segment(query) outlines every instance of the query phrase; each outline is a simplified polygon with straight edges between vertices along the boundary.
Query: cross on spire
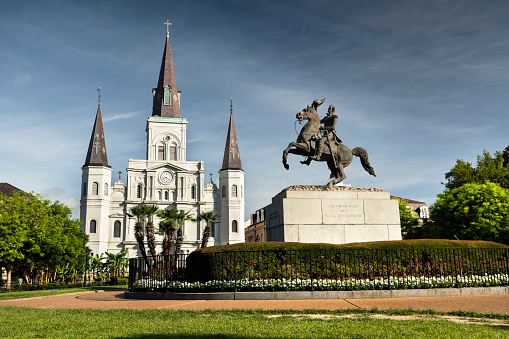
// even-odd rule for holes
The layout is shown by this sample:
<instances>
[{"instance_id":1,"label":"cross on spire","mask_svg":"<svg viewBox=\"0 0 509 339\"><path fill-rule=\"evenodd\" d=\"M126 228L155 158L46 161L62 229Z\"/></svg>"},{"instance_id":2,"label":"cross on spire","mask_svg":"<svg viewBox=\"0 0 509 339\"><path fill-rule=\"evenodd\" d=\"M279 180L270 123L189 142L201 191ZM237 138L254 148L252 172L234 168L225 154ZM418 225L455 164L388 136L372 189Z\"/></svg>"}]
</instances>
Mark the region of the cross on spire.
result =
<instances>
[{"instance_id":1,"label":"cross on spire","mask_svg":"<svg viewBox=\"0 0 509 339\"><path fill-rule=\"evenodd\" d=\"M101 99L101 87L100 87L97 89L98 93L98 101L100 107Z\"/></svg>"},{"instance_id":2,"label":"cross on spire","mask_svg":"<svg viewBox=\"0 0 509 339\"><path fill-rule=\"evenodd\" d=\"M96 139L94 144L93 147L95 150L95 154L98 154L98 150L99 150L101 145L100 144L99 140L97 139Z\"/></svg>"},{"instance_id":3,"label":"cross on spire","mask_svg":"<svg viewBox=\"0 0 509 339\"><path fill-rule=\"evenodd\" d=\"M121 180L121 175L122 171L119 170L118 172L119 176L119 179L117 180Z\"/></svg>"},{"instance_id":4,"label":"cross on spire","mask_svg":"<svg viewBox=\"0 0 509 339\"><path fill-rule=\"evenodd\" d=\"M208 174L210 175L210 180L211 184L213 181L212 177L213 179L213 173Z\"/></svg>"},{"instance_id":5,"label":"cross on spire","mask_svg":"<svg viewBox=\"0 0 509 339\"><path fill-rule=\"evenodd\" d=\"M167 21L164 23L163 24L167 25L167 37L169 37L169 26L173 25L172 24L172 22L171 24L167 18Z\"/></svg>"}]
</instances>

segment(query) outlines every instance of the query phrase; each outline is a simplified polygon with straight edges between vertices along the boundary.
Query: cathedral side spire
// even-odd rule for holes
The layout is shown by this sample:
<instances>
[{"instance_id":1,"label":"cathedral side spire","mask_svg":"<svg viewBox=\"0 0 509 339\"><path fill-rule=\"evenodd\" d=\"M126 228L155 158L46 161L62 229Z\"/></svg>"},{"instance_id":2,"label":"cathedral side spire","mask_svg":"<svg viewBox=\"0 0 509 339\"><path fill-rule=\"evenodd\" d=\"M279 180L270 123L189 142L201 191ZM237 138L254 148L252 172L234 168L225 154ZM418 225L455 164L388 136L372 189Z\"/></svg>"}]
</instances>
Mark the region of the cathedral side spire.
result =
<instances>
[{"instance_id":1,"label":"cathedral side spire","mask_svg":"<svg viewBox=\"0 0 509 339\"><path fill-rule=\"evenodd\" d=\"M94 124L86 158L84 166L93 165L102 165L109 166L108 164L106 148L103 127L100 105L99 102Z\"/></svg>"},{"instance_id":2,"label":"cathedral side spire","mask_svg":"<svg viewBox=\"0 0 509 339\"><path fill-rule=\"evenodd\" d=\"M180 107L180 91L177 90L169 38L169 25L172 24L168 21L163 24L167 25L167 34L161 65L157 87L153 89L153 107L152 116L156 116L177 118L181 118Z\"/></svg>"},{"instance_id":3,"label":"cathedral side spire","mask_svg":"<svg viewBox=\"0 0 509 339\"><path fill-rule=\"evenodd\" d=\"M232 98L230 98L230 118L225 148L223 160L222 169L220 170L233 169L238 169L242 170L240 155L237 140L236 133L233 119Z\"/></svg>"}]
</instances>

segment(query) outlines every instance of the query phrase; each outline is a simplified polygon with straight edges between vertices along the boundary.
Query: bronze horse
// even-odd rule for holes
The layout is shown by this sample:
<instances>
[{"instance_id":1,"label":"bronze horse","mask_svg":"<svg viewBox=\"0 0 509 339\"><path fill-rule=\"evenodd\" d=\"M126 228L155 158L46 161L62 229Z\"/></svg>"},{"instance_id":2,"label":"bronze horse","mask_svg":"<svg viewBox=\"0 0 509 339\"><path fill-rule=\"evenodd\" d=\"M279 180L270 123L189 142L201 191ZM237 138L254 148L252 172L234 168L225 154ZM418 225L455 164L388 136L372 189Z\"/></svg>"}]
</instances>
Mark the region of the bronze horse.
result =
<instances>
[{"instance_id":1,"label":"bronze horse","mask_svg":"<svg viewBox=\"0 0 509 339\"><path fill-rule=\"evenodd\" d=\"M335 179L329 182L327 186L332 186L342 181L346 178L343 167L347 167L353 160L353 155L359 157L363 168L371 175L376 176L374 170L369 163L367 152L362 147L357 147L351 150L346 146L341 143L337 144L334 139L329 137L329 141L326 146L318 161L326 161L332 175ZM300 162L309 165L310 159L315 153L316 145L318 141L315 137L320 129L320 119L315 107L307 106L308 107L295 115L299 121L308 120L301 130L296 142L291 142L283 153L283 165L288 171L287 157L289 153L308 157L307 161Z\"/></svg>"}]
</instances>

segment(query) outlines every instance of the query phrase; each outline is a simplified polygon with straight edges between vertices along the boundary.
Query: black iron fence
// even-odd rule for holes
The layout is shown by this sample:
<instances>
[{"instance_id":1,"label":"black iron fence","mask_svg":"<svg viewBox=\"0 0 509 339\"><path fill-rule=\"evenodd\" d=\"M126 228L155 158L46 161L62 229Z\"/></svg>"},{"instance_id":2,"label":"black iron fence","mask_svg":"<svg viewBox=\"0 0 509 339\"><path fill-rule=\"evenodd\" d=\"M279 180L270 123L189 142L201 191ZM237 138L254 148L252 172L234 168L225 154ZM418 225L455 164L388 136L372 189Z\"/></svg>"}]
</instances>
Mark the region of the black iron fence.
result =
<instances>
[{"instance_id":1,"label":"black iron fence","mask_svg":"<svg viewBox=\"0 0 509 339\"><path fill-rule=\"evenodd\" d=\"M245 251L204 253L194 252L189 255L183 255L167 257L161 256L145 260L141 258L130 259L129 270L129 289L149 291L207 291L278 290L335 290L420 288L509 285L509 248L443 248L441 249L348 249Z\"/></svg>"}]
</instances>

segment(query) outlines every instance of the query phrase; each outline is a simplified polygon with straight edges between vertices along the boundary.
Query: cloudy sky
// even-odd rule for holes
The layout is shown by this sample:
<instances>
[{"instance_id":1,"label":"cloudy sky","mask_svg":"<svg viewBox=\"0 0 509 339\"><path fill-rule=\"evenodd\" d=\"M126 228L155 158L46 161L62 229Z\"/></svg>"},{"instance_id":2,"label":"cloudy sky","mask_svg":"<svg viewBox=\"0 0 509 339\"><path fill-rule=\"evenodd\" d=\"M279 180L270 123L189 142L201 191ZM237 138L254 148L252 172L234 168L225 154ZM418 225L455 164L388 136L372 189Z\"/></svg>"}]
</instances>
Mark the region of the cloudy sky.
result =
<instances>
[{"instance_id":1,"label":"cloudy sky","mask_svg":"<svg viewBox=\"0 0 509 339\"><path fill-rule=\"evenodd\" d=\"M206 169L217 180L225 144L231 96L242 164L245 171L246 216L269 203L272 197L286 187L297 184L326 184L329 176L326 164L314 162L308 167L301 165L297 156L289 155L290 170L286 172L281 163L282 150L292 141L296 141L295 114L315 99L327 97L319 112L323 117L329 104L335 105L339 118L337 131L347 147L365 147L377 174L376 179L365 172L357 158L346 170L346 183L356 187L375 187L406 198L433 203L443 188L444 175L459 158L472 163L484 149L493 152L509 146L507 113L509 101L509 1L412 1L406 0L360 1L235 1L17 1L5 0L0 9L0 179L21 189L41 193L45 198L62 201L74 208L78 217L81 173L97 107L97 88L102 87L101 107L109 162L115 172L121 170L124 181L128 159L145 159L146 141L146 119L151 113L152 98L151 89L156 86L166 32L166 19L172 22L170 37L178 89L182 91L180 112L188 121L187 159L205 161Z\"/></svg>"}]
</instances>

